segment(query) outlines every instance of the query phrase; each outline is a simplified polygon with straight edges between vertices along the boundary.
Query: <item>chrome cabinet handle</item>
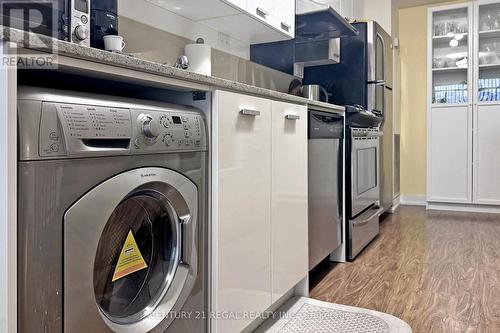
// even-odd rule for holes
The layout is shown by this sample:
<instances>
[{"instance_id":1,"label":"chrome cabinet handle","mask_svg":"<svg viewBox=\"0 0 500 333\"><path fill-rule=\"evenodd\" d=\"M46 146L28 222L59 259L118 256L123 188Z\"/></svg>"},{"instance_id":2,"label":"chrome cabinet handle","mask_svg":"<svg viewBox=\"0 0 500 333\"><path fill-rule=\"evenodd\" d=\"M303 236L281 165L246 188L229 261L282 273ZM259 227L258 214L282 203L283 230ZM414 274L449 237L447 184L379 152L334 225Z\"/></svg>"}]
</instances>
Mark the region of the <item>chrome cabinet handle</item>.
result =
<instances>
[{"instance_id":1,"label":"chrome cabinet handle","mask_svg":"<svg viewBox=\"0 0 500 333\"><path fill-rule=\"evenodd\" d=\"M260 116L261 112L256 110L247 109L243 109L239 112L243 115L257 117L255 116Z\"/></svg>"},{"instance_id":2,"label":"chrome cabinet handle","mask_svg":"<svg viewBox=\"0 0 500 333\"><path fill-rule=\"evenodd\" d=\"M269 12L268 12L262 8L261 7L257 7L256 10L256 14L264 19L267 19L267 17L269 14Z\"/></svg>"},{"instance_id":3,"label":"chrome cabinet handle","mask_svg":"<svg viewBox=\"0 0 500 333\"><path fill-rule=\"evenodd\" d=\"M291 28L291 25L288 24L284 22L281 22L281 28L287 32L289 32Z\"/></svg>"},{"instance_id":4,"label":"chrome cabinet handle","mask_svg":"<svg viewBox=\"0 0 500 333\"><path fill-rule=\"evenodd\" d=\"M291 114L287 114L285 117L286 119L291 120L300 120L300 116L298 115Z\"/></svg>"}]
</instances>

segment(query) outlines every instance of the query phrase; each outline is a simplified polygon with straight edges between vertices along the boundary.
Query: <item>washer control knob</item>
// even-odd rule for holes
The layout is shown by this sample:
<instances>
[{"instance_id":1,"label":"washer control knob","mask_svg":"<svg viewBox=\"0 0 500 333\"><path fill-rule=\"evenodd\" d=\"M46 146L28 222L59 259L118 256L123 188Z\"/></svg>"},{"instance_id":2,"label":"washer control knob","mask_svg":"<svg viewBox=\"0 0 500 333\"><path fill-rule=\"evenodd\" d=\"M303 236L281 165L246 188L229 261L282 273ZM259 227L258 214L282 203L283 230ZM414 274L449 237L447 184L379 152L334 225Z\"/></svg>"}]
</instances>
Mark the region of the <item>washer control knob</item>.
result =
<instances>
[{"instance_id":1,"label":"washer control knob","mask_svg":"<svg viewBox=\"0 0 500 333\"><path fill-rule=\"evenodd\" d=\"M151 139L156 138L160 135L160 128L158 122L151 117L150 115L145 115L143 114L139 116L139 121L141 122L142 132L144 136Z\"/></svg>"},{"instance_id":2,"label":"washer control knob","mask_svg":"<svg viewBox=\"0 0 500 333\"><path fill-rule=\"evenodd\" d=\"M82 25L79 25L75 28L74 33L75 37L79 40L82 41L87 39L89 34L87 29L86 26Z\"/></svg>"}]
</instances>

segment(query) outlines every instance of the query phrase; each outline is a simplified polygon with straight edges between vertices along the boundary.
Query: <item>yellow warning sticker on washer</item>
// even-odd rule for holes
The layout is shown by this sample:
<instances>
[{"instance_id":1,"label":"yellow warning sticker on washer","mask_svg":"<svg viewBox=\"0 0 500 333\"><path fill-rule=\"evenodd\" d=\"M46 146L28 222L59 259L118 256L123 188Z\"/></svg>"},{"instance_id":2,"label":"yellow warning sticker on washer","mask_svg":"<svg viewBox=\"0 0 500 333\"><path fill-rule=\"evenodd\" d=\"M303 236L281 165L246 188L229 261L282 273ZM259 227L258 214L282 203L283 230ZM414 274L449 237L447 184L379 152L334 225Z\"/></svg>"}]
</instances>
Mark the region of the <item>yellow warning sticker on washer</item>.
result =
<instances>
[{"instance_id":1,"label":"yellow warning sticker on washer","mask_svg":"<svg viewBox=\"0 0 500 333\"><path fill-rule=\"evenodd\" d=\"M133 235L132 230L130 230L121 251L115 270L113 275L112 282L131 274L141 270L148 267L142 255Z\"/></svg>"}]
</instances>

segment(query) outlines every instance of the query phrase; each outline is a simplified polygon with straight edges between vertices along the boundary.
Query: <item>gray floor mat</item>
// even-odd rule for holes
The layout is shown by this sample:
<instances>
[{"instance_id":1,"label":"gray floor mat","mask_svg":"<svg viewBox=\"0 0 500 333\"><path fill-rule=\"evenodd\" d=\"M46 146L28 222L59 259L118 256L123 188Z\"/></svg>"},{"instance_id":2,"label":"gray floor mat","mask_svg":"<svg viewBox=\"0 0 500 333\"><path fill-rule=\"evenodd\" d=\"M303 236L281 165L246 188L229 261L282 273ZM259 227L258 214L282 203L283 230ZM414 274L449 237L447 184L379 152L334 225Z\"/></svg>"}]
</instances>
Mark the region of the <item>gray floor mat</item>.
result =
<instances>
[{"instance_id":1,"label":"gray floor mat","mask_svg":"<svg viewBox=\"0 0 500 333\"><path fill-rule=\"evenodd\" d=\"M268 321L255 331L257 333L411 333L412 331L408 324L394 316L370 310L323 302L301 297L297 297L287 302L283 307L278 310L274 319Z\"/></svg>"}]
</instances>

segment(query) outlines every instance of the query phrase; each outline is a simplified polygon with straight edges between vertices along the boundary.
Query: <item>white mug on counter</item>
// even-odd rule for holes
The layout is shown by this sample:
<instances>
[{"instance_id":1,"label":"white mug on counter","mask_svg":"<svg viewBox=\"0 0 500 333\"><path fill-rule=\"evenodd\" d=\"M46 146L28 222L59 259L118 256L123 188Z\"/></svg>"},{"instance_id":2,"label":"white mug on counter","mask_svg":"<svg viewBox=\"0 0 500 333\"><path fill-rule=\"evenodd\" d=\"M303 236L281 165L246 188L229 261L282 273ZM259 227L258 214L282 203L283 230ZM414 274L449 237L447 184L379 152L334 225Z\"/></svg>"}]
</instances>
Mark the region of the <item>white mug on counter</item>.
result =
<instances>
[{"instance_id":1,"label":"white mug on counter","mask_svg":"<svg viewBox=\"0 0 500 333\"><path fill-rule=\"evenodd\" d=\"M122 52L125 46L125 43L122 36L112 35L107 35L103 37L105 46L105 50L113 52Z\"/></svg>"}]
</instances>

